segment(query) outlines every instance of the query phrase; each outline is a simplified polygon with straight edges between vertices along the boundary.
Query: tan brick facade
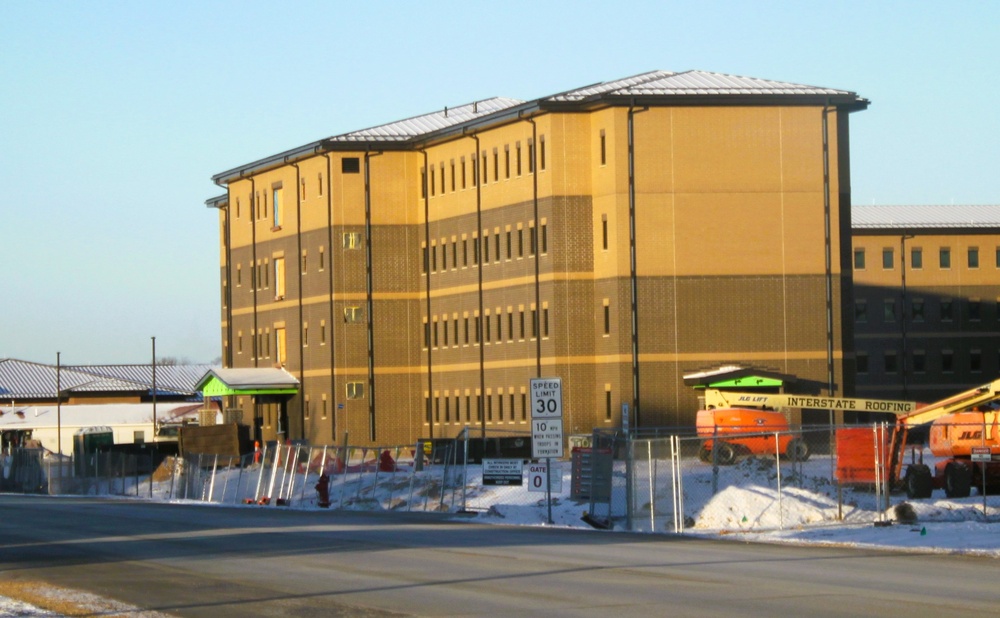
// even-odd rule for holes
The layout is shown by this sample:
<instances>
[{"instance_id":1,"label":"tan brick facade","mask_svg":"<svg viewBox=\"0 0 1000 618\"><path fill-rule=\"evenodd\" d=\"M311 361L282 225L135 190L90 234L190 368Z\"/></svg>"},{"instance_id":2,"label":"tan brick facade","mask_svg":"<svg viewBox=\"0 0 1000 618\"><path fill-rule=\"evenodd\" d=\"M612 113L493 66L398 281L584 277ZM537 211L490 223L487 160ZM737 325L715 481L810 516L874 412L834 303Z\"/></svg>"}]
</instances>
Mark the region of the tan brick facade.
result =
<instances>
[{"instance_id":1,"label":"tan brick facade","mask_svg":"<svg viewBox=\"0 0 1000 618\"><path fill-rule=\"evenodd\" d=\"M692 425L697 399L680 377L688 371L737 362L797 375L845 391L844 358L852 353L841 326L847 276L841 271L851 242L841 209L848 209L847 154L837 148L846 135L847 112L815 105L756 105L605 107L594 110L540 110L528 120L510 118L416 146L368 150L341 145L227 178L228 197L220 209L224 305L223 339L231 367L282 365L302 382L300 393L286 402L284 436L331 444L348 432L352 444L412 443L419 437L456 435L464 426L529 431L528 380L539 375L563 377L566 432L578 433L620 425L622 403L638 408L642 427ZM263 423L262 438L277 438L277 420ZM638 392L633 392L633 352L638 351ZM630 307L634 280L637 304L634 318ZM635 270L629 246L634 228ZM243 418L264 417L247 408Z\"/></svg>"}]
</instances>

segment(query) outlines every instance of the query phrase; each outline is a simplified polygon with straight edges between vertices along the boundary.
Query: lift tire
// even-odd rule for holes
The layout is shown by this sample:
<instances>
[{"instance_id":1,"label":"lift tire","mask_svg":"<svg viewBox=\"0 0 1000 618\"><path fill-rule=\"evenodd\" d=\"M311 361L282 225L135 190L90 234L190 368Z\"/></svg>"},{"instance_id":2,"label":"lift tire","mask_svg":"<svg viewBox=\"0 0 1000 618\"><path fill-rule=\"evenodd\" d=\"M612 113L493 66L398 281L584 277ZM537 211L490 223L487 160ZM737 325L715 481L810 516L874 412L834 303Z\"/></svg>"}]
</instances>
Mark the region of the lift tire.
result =
<instances>
[{"instance_id":1,"label":"lift tire","mask_svg":"<svg viewBox=\"0 0 1000 618\"><path fill-rule=\"evenodd\" d=\"M904 479L906 489L907 497L911 499L923 499L931 497L933 489L933 479L932 474L928 466L921 464L912 464L908 466Z\"/></svg>"},{"instance_id":2,"label":"lift tire","mask_svg":"<svg viewBox=\"0 0 1000 618\"><path fill-rule=\"evenodd\" d=\"M712 460L712 454L711 450L704 444L702 444L698 452L698 457L701 462L710 464Z\"/></svg>"},{"instance_id":3,"label":"lift tire","mask_svg":"<svg viewBox=\"0 0 1000 618\"><path fill-rule=\"evenodd\" d=\"M811 454L808 444L803 440L799 438L793 438L787 445L785 455L787 459L797 462L803 462L808 460Z\"/></svg>"},{"instance_id":4,"label":"lift tire","mask_svg":"<svg viewBox=\"0 0 1000 618\"><path fill-rule=\"evenodd\" d=\"M726 466L735 464L737 452L733 445L725 442L718 442L715 447L717 451L715 458L717 464Z\"/></svg>"},{"instance_id":5,"label":"lift tire","mask_svg":"<svg viewBox=\"0 0 1000 618\"><path fill-rule=\"evenodd\" d=\"M971 493L972 475L972 470L963 463L952 461L945 465L944 474L944 483L946 496L950 498L962 498L969 497Z\"/></svg>"}]
</instances>

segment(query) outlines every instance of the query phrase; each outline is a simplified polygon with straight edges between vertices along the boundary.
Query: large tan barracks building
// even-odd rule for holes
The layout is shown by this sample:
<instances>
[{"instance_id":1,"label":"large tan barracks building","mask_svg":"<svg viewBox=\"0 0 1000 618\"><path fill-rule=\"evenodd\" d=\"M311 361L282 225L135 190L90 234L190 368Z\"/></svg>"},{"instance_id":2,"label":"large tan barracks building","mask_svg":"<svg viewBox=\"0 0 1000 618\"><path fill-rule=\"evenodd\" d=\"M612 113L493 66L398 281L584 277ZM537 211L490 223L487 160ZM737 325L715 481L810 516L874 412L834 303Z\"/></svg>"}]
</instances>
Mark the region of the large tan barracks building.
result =
<instances>
[{"instance_id":1,"label":"large tan barracks building","mask_svg":"<svg viewBox=\"0 0 1000 618\"><path fill-rule=\"evenodd\" d=\"M214 175L228 193L207 203L218 209L221 229L222 331L226 367L283 367L298 380L294 395L234 390L228 405L241 407L265 440L283 436L330 444L348 431L351 444L410 443L420 437L453 436L462 428L530 431L530 378L562 377L565 432L619 426L625 405L633 427L692 425L697 393L684 385L683 374L734 363L766 368L813 382L825 393L853 392L851 267L849 147L849 114L869 104L853 92L713 73L656 71L529 101L492 98L321 140Z\"/></svg>"}]
</instances>

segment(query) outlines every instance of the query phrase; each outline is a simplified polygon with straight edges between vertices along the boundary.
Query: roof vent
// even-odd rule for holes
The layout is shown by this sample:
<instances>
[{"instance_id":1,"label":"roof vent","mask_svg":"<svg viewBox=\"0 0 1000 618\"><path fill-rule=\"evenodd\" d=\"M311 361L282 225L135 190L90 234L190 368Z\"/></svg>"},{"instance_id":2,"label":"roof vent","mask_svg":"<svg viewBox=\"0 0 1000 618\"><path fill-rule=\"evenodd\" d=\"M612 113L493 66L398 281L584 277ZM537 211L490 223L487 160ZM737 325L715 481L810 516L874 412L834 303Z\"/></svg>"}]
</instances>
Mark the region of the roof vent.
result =
<instances>
[{"instance_id":1,"label":"roof vent","mask_svg":"<svg viewBox=\"0 0 1000 618\"><path fill-rule=\"evenodd\" d=\"M478 101L474 101L473 104L473 114L478 113Z\"/></svg>"},{"instance_id":2,"label":"roof vent","mask_svg":"<svg viewBox=\"0 0 1000 618\"><path fill-rule=\"evenodd\" d=\"M444 108L444 117L448 118L448 108L446 105Z\"/></svg>"}]
</instances>

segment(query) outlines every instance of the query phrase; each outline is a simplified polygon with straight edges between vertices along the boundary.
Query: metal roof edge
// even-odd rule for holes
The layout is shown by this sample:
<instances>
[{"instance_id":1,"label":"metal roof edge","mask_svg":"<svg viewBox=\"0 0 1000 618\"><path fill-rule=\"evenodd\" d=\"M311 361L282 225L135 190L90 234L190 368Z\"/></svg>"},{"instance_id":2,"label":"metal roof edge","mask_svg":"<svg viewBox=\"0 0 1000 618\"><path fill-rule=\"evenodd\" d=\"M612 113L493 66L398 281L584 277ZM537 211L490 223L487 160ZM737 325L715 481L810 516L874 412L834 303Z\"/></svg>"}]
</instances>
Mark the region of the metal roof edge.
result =
<instances>
[{"instance_id":1,"label":"metal roof edge","mask_svg":"<svg viewBox=\"0 0 1000 618\"><path fill-rule=\"evenodd\" d=\"M221 208L223 203L228 203L228 193L221 195L206 199L205 202L206 207L211 208Z\"/></svg>"}]
</instances>

